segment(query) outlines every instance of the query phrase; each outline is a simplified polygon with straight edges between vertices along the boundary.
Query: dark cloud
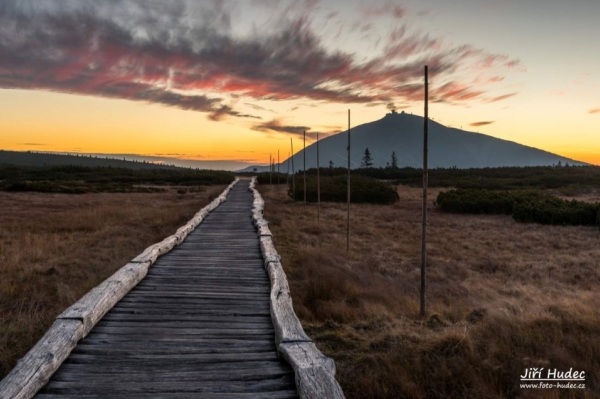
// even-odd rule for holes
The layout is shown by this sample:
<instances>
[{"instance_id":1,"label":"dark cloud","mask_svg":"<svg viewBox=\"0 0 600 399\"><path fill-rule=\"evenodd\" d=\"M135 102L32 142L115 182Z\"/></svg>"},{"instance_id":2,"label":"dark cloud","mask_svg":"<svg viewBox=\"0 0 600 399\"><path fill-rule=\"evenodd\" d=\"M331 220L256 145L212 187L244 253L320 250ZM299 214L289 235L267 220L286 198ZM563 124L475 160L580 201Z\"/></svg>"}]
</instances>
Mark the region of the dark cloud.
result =
<instances>
[{"instance_id":1,"label":"dark cloud","mask_svg":"<svg viewBox=\"0 0 600 399\"><path fill-rule=\"evenodd\" d=\"M245 105L249 106L254 109L260 111L266 111L274 113L276 113L276 111L254 104L250 103L245 103Z\"/></svg>"},{"instance_id":2,"label":"dark cloud","mask_svg":"<svg viewBox=\"0 0 600 399\"><path fill-rule=\"evenodd\" d=\"M311 128L307 126L298 126L286 125L276 118L271 121L255 125L252 129L257 131L266 132L273 132L303 137L306 131L306 137L312 140L316 140L318 134L320 139L340 132L340 128L334 126L327 127L331 130L325 132L317 131L311 131Z\"/></svg>"},{"instance_id":3,"label":"dark cloud","mask_svg":"<svg viewBox=\"0 0 600 399\"><path fill-rule=\"evenodd\" d=\"M488 125L493 123L496 121L481 121L479 122L474 122L469 124L470 126L474 126L475 127Z\"/></svg>"},{"instance_id":4,"label":"dark cloud","mask_svg":"<svg viewBox=\"0 0 600 399\"><path fill-rule=\"evenodd\" d=\"M359 61L353 54L326 47L311 25L311 19L317 3L311 0L297 3L294 7L306 10L283 18L271 29L248 36L232 35L231 30L230 3L226 1L197 2L177 0L167 2L148 0L113 0L109 2L82 1L65 3L55 0L41 2L6 0L0 4L0 88L37 89L142 101L205 112L211 120L220 120L224 117L261 118L236 111L224 97L243 97L256 99L284 100L307 99L317 101L364 104L422 100L422 65L427 64L439 83L430 93L432 101L459 102L485 99L483 85L474 89L454 76L467 65L483 70L496 69L518 68L521 63L504 55L493 54L470 46L447 46L440 39L398 28L392 32L381 55L369 61ZM406 12L402 7L388 5L364 11L371 17L386 14L402 20Z\"/></svg>"},{"instance_id":5,"label":"dark cloud","mask_svg":"<svg viewBox=\"0 0 600 399\"><path fill-rule=\"evenodd\" d=\"M600 113L600 108L596 108L595 109L591 109L587 112L590 114L593 114Z\"/></svg>"}]
</instances>

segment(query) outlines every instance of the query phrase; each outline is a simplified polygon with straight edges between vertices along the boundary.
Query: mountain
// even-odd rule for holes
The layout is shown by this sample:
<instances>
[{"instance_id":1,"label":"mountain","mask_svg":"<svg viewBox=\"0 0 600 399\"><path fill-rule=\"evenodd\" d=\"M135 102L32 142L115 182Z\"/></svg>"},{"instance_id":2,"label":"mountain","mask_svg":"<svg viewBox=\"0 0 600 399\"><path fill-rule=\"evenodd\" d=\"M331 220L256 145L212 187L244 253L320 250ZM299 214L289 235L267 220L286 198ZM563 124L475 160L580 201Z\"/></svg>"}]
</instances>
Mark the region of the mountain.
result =
<instances>
[{"instance_id":1,"label":"mountain","mask_svg":"<svg viewBox=\"0 0 600 399\"><path fill-rule=\"evenodd\" d=\"M448 127L429 120L429 168L444 167L473 168L515 166L538 166L558 164L585 165L584 163L531 147L481 134ZM392 150L396 153L399 167L422 167L423 151L423 133L424 117L402 113L388 113L383 119L351 128L351 168L359 168L365 151L368 146L375 167L385 167L391 160ZM320 140L320 165L326 168L331 160L336 167L347 167L347 131ZM316 143L306 147L306 169L316 167L317 161ZM303 170L303 150L293 156L294 170ZM268 166L251 166L242 171L268 171ZM290 159L280 163L280 171L286 173Z\"/></svg>"}]
</instances>

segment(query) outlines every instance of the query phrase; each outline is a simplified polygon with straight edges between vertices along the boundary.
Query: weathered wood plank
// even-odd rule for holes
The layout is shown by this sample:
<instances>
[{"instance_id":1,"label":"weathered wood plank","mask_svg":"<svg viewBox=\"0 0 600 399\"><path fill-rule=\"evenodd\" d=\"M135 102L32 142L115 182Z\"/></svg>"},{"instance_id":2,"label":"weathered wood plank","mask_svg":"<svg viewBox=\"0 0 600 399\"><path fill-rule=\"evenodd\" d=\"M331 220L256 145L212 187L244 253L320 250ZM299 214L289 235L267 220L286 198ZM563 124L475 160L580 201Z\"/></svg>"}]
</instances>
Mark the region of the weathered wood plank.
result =
<instances>
[{"instance_id":1,"label":"weathered wood plank","mask_svg":"<svg viewBox=\"0 0 600 399\"><path fill-rule=\"evenodd\" d=\"M0 382L0 393L2 398L19 399L29 399L42 387L46 384L52 375L60 365L68 356L77 343L83 336L84 329L83 324L80 320L57 320L37 344L18 362L16 367Z\"/></svg>"},{"instance_id":2,"label":"weathered wood plank","mask_svg":"<svg viewBox=\"0 0 600 399\"><path fill-rule=\"evenodd\" d=\"M268 264L267 268L272 286L270 297L270 306L272 319L276 337L276 343L278 346L283 342L311 341L304 331L293 309L292 300L285 274L279 262L273 262Z\"/></svg>"},{"instance_id":3,"label":"weathered wood plank","mask_svg":"<svg viewBox=\"0 0 600 399\"><path fill-rule=\"evenodd\" d=\"M194 393L193 398L196 399L294 399L298 397L295 390L282 390L284 391L243 393L244 392L230 393ZM106 395L85 395L75 394L77 395L53 394L41 394L36 397L42 399L106 399ZM190 399L190 393L156 393L152 395L152 399ZM147 394L134 394L129 393L125 394L112 394L110 399L148 399Z\"/></svg>"},{"instance_id":4,"label":"weathered wood plank","mask_svg":"<svg viewBox=\"0 0 600 399\"><path fill-rule=\"evenodd\" d=\"M312 342L303 342L301 343L282 343L279 347L280 355L291 365L295 372L296 380L296 384L300 398L305 399L318 399L322 398L341 399L345 398L341 389L334 377L335 373L335 364L333 360L323 355Z\"/></svg>"},{"instance_id":5,"label":"weathered wood plank","mask_svg":"<svg viewBox=\"0 0 600 399\"><path fill-rule=\"evenodd\" d=\"M129 383L118 386L111 384L95 384L93 380L87 380L85 385L80 382L67 382L51 381L45 389L49 393L60 393L68 388L69 393L87 394L101 391L108 397L113 397L114 394L133 393L143 393L147 394L177 392L199 393L208 392L227 392L229 393L239 391L261 392L284 388L289 388L290 384L294 383L293 376L285 375L271 379L264 379L257 381L229 381L225 384L221 381L191 381L184 383L176 382L172 384L168 384L163 381L149 381L142 383Z\"/></svg>"},{"instance_id":6,"label":"weathered wood plank","mask_svg":"<svg viewBox=\"0 0 600 399\"><path fill-rule=\"evenodd\" d=\"M93 289L87 294L57 317L57 319L69 319L80 320L83 324L83 336L87 335L96 323L111 309L137 284L146 276L150 262L132 263L126 265L98 286Z\"/></svg>"}]
</instances>

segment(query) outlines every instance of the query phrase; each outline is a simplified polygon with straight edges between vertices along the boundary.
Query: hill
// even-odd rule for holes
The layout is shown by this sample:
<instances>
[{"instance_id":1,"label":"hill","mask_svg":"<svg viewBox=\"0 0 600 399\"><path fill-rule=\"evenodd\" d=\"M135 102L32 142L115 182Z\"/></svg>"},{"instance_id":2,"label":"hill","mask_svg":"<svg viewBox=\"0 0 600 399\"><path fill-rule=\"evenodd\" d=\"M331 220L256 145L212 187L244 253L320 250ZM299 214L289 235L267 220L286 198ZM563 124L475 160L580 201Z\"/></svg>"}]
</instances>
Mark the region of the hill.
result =
<instances>
[{"instance_id":1,"label":"hill","mask_svg":"<svg viewBox=\"0 0 600 399\"><path fill-rule=\"evenodd\" d=\"M584 165L584 163L531 147L481 134L448 127L430 120L429 125L429 164L431 168L465 168L547 166L557 164ZM422 167L424 117L402 113L391 113L379 120L352 128L351 135L352 150L351 155L351 168L359 168L367 146L370 151L374 167L385 167L391 158L392 150L396 153L399 167ZM328 166L330 161L336 166L347 166L347 132L342 132L320 140L320 166ZM316 167L316 143L306 147L306 168ZM293 156L295 171L303 169L303 149ZM264 166L251 166L243 171L252 171L255 167L259 171L269 170ZM280 170L286 172L289 159L281 163Z\"/></svg>"},{"instance_id":2,"label":"hill","mask_svg":"<svg viewBox=\"0 0 600 399\"><path fill-rule=\"evenodd\" d=\"M96 167L104 167L125 168L138 170L141 169L152 169L179 168L171 165L164 165L146 162L140 162L79 154L59 154L51 153L11 151L0 150L0 165L31 166L39 167L48 166L73 166Z\"/></svg>"}]
</instances>

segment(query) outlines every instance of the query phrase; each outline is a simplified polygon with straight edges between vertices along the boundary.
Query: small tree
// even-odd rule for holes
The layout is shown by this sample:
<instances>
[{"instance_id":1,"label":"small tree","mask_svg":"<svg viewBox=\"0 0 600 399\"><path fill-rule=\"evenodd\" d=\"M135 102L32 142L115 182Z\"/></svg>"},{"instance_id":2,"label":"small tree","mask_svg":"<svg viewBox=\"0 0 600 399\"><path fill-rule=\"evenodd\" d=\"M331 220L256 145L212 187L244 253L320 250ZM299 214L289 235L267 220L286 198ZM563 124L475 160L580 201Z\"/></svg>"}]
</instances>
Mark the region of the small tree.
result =
<instances>
[{"instance_id":1,"label":"small tree","mask_svg":"<svg viewBox=\"0 0 600 399\"><path fill-rule=\"evenodd\" d=\"M362 158L361 168L371 168L373 165L373 160L369 151L368 146L365 150L364 155Z\"/></svg>"},{"instance_id":2,"label":"small tree","mask_svg":"<svg viewBox=\"0 0 600 399\"><path fill-rule=\"evenodd\" d=\"M330 160L329 163L329 169L333 169L334 165L333 161Z\"/></svg>"},{"instance_id":3,"label":"small tree","mask_svg":"<svg viewBox=\"0 0 600 399\"><path fill-rule=\"evenodd\" d=\"M393 169L397 169L398 168L397 157L395 153L395 151L393 151L391 157L391 166Z\"/></svg>"}]
</instances>

